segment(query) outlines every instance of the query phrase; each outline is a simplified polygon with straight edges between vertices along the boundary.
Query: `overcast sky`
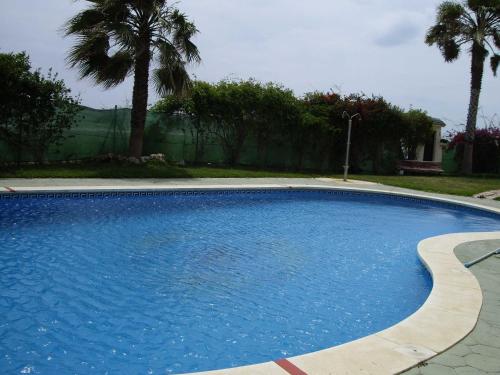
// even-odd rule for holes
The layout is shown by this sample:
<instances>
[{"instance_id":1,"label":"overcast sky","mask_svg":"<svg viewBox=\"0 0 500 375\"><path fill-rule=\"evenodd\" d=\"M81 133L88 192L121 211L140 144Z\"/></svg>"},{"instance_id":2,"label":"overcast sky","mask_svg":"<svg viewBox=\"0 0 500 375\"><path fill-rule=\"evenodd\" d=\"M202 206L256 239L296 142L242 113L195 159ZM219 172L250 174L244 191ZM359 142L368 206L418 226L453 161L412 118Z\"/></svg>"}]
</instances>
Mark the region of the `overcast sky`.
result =
<instances>
[{"instance_id":1,"label":"overcast sky","mask_svg":"<svg viewBox=\"0 0 500 375\"><path fill-rule=\"evenodd\" d=\"M469 88L469 55L464 52L459 61L449 65L444 62L437 48L425 46L424 39L426 29L433 23L438 0L300 0L180 0L177 6L194 20L200 32L196 42L200 49L203 60L201 65L192 67L191 71L199 80L216 81L226 78L254 78L258 80L279 82L293 89L298 96L308 91L333 89L344 94L355 92L381 95L393 103L404 108L415 107L425 109L433 116L442 118L452 127L465 123ZM2 2L0 14L0 52L25 51L31 56L33 66L46 70L52 66L81 99L84 105L101 108L131 104L131 80L114 89L105 91L88 80L79 80L76 71L68 68L64 59L72 40L63 38L61 27L66 20L86 5L87 1L57 0L17 0ZM481 114L489 117L500 112L500 77L495 79L488 67L486 71L481 101ZM157 96L152 92L149 103L157 101Z\"/></svg>"}]
</instances>

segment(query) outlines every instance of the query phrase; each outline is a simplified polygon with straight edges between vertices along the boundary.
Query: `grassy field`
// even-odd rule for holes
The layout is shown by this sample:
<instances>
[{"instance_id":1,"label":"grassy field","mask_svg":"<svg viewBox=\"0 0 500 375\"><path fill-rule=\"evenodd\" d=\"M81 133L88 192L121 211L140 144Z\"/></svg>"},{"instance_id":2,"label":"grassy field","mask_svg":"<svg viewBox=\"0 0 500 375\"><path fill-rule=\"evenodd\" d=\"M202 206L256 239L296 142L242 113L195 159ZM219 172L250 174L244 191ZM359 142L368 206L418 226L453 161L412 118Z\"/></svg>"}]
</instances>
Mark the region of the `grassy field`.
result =
<instances>
[{"instance_id":1,"label":"grassy field","mask_svg":"<svg viewBox=\"0 0 500 375\"><path fill-rule=\"evenodd\" d=\"M323 177L340 178L340 175L329 175L314 173L296 173L283 171L265 170L200 167L178 167L159 164L133 165L127 165L108 163L99 164L67 165L57 165L38 167L26 167L16 170L0 170L0 178L261 178L270 177L303 178ZM500 189L500 176L492 177L479 176L469 177L441 176L391 176L351 175L351 179L363 180L398 187L438 193L466 196L471 196L486 191Z\"/></svg>"}]
</instances>

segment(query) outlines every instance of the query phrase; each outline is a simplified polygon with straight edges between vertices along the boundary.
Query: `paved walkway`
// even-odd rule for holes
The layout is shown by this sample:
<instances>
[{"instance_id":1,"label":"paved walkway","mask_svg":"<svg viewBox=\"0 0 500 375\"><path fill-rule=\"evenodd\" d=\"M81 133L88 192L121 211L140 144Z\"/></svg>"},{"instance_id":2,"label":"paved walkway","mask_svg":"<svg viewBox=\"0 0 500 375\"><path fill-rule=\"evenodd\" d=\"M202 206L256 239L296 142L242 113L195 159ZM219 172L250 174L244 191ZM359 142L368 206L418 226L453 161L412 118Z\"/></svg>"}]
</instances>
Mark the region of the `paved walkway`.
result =
<instances>
[{"instance_id":1,"label":"paved walkway","mask_svg":"<svg viewBox=\"0 0 500 375\"><path fill-rule=\"evenodd\" d=\"M479 198L486 199L490 199L494 200L495 199L500 198L500 190L492 190L494 191L489 191L480 193L475 195L474 197Z\"/></svg>"},{"instance_id":2,"label":"paved walkway","mask_svg":"<svg viewBox=\"0 0 500 375\"><path fill-rule=\"evenodd\" d=\"M167 179L150 179L130 178L110 179L94 178L96 179L82 178L51 178L29 179L5 178L0 180L0 186L23 187L49 187L64 186L68 187L81 186L139 186L150 185L156 187L162 186L193 185L214 185L218 184L237 185L272 184L285 185L295 184L324 185L336 185L357 186L361 185L366 186L370 185L377 186L382 186L376 183L353 180L348 181L347 183L340 179L320 178L189 178Z\"/></svg>"},{"instance_id":3,"label":"paved walkway","mask_svg":"<svg viewBox=\"0 0 500 375\"><path fill-rule=\"evenodd\" d=\"M462 341L445 352L435 357L419 367L404 373L408 375L465 375L500 374L500 257L496 255L472 267L471 270L480 283L484 298L482 310L476 328ZM496 241L482 241L465 244L457 247L455 253L461 261L466 262L481 256L500 247L500 240Z\"/></svg>"}]
</instances>

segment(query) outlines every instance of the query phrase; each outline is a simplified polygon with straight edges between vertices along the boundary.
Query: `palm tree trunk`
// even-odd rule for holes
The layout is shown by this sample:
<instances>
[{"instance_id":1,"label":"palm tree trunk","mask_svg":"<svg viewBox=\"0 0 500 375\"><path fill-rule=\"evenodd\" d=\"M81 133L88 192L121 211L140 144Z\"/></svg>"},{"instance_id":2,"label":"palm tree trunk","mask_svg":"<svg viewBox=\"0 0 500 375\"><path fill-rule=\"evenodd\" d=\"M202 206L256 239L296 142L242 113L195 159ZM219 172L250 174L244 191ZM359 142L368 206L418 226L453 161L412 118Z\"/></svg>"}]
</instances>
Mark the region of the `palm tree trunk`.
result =
<instances>
[{"instance_id":1,"label":"palm tree trunk","mask_svg":"<svg viewBox=\"0 0 500 375\"><path fill-rule=\"evenodd\" d=\"M131 118L131 130L129 144L129 156L139 158L142 156L144 131L147 113L148 89L150 57L149 36L144 38L144 48L137 53L135 61L134 81Z\"/></svg>"},{"instance_id":2,"label":"palm tree trunk","mask_svg":"<svg viewBox=\"0 0 500 375\"><path fill-rule=\"evenodd\" d=\"M464 154L462 164L462 172L465 174L471 174L473 171L473 153L478 111L483 74L485 57L484 48L474 41L472 49L471 74L471 85L470 100L466 128Z\"/></svg>"}]
</instances>

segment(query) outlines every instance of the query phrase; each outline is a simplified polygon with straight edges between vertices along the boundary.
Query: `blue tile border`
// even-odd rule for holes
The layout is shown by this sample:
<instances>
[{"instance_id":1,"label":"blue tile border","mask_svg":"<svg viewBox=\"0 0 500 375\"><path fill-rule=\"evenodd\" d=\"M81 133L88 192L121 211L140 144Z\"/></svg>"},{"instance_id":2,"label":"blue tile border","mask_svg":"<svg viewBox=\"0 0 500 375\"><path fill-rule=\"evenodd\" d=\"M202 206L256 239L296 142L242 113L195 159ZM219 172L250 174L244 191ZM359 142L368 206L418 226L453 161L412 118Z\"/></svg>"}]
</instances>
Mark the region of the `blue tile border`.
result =
<instances>
[{"instance_id":1,"label":"blue tile border","mask_svg":"<svg viewBox=\"0 0 500 375\"><path fill-rule=\"evenodd\" d=\"M0 200L14 200L36 198L100 198L123 197L142 197L165 196L186 196L209 195L257 194L281 194L286 193L290 194L311 193L331 195L360 197L360 196L388 198L392 200L408 201L435 205L435 204L453 207L462 207L458 204L438 201L431 199L373 191L354 191L348 190L304 188L283 188L271 189L267 188L243 189L206 189L201 188L197 189L179 189L128 191L96 191L74 192L42 192L38 193L34 192L0 192Z\"/></svg>"},{"instance_id":2,"label":"blue tile border","mask_svg":"<svg viewBox=\"0 0 500 375\"><path fill-rule=\"evenodd\" d=\"M145 191L97 191L75 192L14 192L0 193L0 200L18 200L34 198L97 198L120 197L140 197L163 196L186 196L209 195L257 194L287 193L291 194L302 193L312 193L342 196L351 196L382 197L397 200L409 201L423 203L438 203L456 207L456 204L443 202L438 202L431 199L391 194L380 192L355 191L326 189L289 188L277 189L255 188L257 189L197 189L193 190L189 189L176 190L176 189Z\"/></svg>"},{"instance_id":3,"label":"blue tile border","mask_svg":"<svg viewBox=\"0 0 500 375\"><path fill-rule=\"evenodd\" d=\"M288 194L305 193L315 193L331 195L348 196L373 196L391 198L398 200L412 201L424 203L433 202L424 198L396 195L386 193L342 190L296 188L270 189L263 188L261 189L257 188L255 189L197 189L193 190L189 189L185 189L179 190L175 189L146 191L99 191L74 192L0 192L0 200L15 200L35 198L96 198L119 197L140 197L163 196L186 196L209 195L257 194L288 193Z\"/></svg>"},{"instance_id":4,"label":"blue tile border","mask_svg":"<svg viewBox=\"0 0 500 375\"><path fill-rule=\"evenodd\" d=\"M202 187L191 189L177 189L124 191L122 190L100 191L68 192L0 192L0 201L14 200L41 199L51 198L53 199L82 198L86 199L101 198L128 197L180 196L232 195L239 194L284 194L311 193L336 196L353 197L380 198L392 201L403 201L421 204L435 207L439 207L465 211L480 212L498 217L500 214L491 211L486 208L484 209L468 206L466 203L462 204L418 197L414 197L407 195L393 194L385 192L369 191L358 191L322 188L321 189L313 188L256 188L250 189L246 188L216 189L204 189Z\"/></svg>"}]
</instances>

